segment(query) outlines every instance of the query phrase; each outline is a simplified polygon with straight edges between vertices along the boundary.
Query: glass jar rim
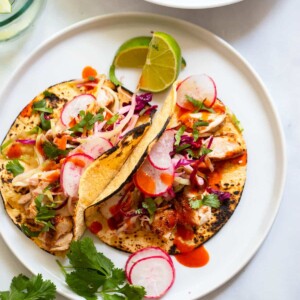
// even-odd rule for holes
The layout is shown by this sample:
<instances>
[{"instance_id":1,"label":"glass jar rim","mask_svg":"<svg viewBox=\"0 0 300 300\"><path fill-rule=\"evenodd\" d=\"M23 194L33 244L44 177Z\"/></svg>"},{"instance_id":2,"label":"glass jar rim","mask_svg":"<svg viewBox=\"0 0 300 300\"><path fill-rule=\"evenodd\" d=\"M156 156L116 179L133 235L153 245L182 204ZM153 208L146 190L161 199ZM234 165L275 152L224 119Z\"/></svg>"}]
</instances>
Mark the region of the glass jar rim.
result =
<instances>
[{"instance_id":1,"label":"glass jar rim","mask_svg":"<svg viewBox=\"0 0 300 300\"><path fill-rule=\"evenodd\" d=\"M10 23L15 20L19 17L25 12L26 12L31 5L32 3L33 5L33 0L27 0L24 4L15 14L3 21L0 21L0 27L2 27Z\"/></svg>"}]
</instances>

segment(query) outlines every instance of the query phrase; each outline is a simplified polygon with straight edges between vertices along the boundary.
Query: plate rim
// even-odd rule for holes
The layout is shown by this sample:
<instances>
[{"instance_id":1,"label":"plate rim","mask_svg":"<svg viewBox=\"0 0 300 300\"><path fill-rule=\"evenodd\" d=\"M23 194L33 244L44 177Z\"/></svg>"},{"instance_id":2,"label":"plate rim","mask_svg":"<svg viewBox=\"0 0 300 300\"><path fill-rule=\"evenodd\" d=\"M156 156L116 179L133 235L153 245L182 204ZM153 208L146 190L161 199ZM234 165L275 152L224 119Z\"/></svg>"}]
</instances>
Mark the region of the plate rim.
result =
<instances>
[{"instance_id":1,"label":"plate rim","mask_svg":"<svg viewBox=\"0 0 300 300\"><path fill-rule=\"evenodd\" d=\"M237 58L253 77L265 95L265 101L269 106L269 112L273 116L278 134L277 138L277 142L280 147L278 153L281 157L281 173L277 180L279 184L277 188L278 199L276 207L273 208L273 213L268 221L264 231L248 256L242 260L238 267L232 270L231 274L216 284L209 290L199 296L204 297L222 286L234 277L247 265L257 252L267 237L270 232L275 220L282 202L283 194L286 181L287 167L287 158L285 138L283 129L279 114L275 105L272 97L259 75L246 59L232 46L223 39L212 32L199 25L180 19L159 14L143 12L131 12L113 13L91 17L80 21L66 27L58 31L38 45L19 65L14 71L4 84L0 93L0 100L13 83L15 79L31 61L37 56L41 55L47 46L57 41L64 35L88 25L91 24L112 19L143 17L158 19L168 23L172 22L182 26L187 26L196 29L209 38L223 47ZM2 233L3 229L0 225L0 233L5 243L13 254L22 265L32 273L31 268L15 254L14 250ZM69 299L73 299L72 296L57 288L57 292L61 295Z\"/></svg>"},{"instance_id":2,"label":"plate rim","mask_svg":"<svg viewBox=\"0 0 300 300\"><path fill-rule=\"evenodd\" d=\"M149 3L150 3L167 7L182 9L208 9L212 8L221 7L234 4L242 1L244 0L227 0L227 2L223 3L209 4L203 5L195 4L190 5L174 4L165 3L161 3L161 0L144 0Z\"/></svg>"}]
</instances>

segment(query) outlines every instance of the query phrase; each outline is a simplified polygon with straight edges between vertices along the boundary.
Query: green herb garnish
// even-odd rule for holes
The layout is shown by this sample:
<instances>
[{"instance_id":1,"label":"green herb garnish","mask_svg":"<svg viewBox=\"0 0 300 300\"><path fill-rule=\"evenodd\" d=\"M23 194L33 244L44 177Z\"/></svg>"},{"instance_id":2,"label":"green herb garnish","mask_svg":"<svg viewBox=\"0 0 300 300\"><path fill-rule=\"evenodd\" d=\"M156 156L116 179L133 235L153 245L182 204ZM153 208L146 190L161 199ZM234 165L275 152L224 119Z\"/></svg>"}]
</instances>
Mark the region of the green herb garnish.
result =
<instances>
[{"instance_id":1,"label":"green herb garnish","mask_svg":"<svg viewBox=\"0 0 300 300\"><path fill-rule=\"evenodd\" d=\"M119 114L118 113L114 115L106 122L107 125L111 125L115 123L118 119L119 118Z\"/></svg>"},{"instance_id":2,"label":"green herb garnish","mask_svg":"<svg viewBox=\"0 0 300 300\"><path fill-rule=\"evenodd\" d=\"M36 126L34 127L30 130L26 132L28 135L35 134L39 134L43 131L42 130L39 126Z\"/></svg>"},{"instance_id":3,"label":"green herb garnish","mask_svg":"<svg viewBox=\"0 0 300 300\"><path fill-rule=\"evenodd\" d=\"M12 173L14 177L18 175L23 173L24 172L24 168L17 159L13 159L13 160L8 162L6 165L6 170L11 173Z\"/></svg>"},{"instance_id":4,"label":"green herb garnish","mask_svg":"<svg viewBox=\"0 0 300 300\"><path fill-rule=\"evenodd\" d=\"M37 276L33 276L30 278L22 274L14 277L12 280L9 291L0 291L0 299L3 300L54 300L56 297L56 288L54 284L49 280L43 280L42 275L38 274Z\"/></svg>"},{"instance_id":5,"label":"green herb garnish","mask_svg":"<svg viewBox=\"0 0 300 300\"><path fill-rule=\"evenodd\" d=\"M195 198L190 198L189 201L189 205L194 209L198 209L202 206L209 206L213 208L219 208L220 206L221 205L217 195L215 194L206 194L208 195L204 195L201 199Z\"/></svg>"},{"instance_id":6,"label":"green herb garnish","mask_svg":"<svg viewBox=\"0 0 300 300\"><path fill-rule=\"evenodd\" d=\"M213 113L215 112L214 109L207 107L204 103L204 101L200 101L196 99L193 98L193 97L186 95L186 98L188 102L192 103L192 105L196 108L195 112L199 112L201 110L207 111Z\"/></svg>"},{"instance_id":7,"label":"green herb garnish","mask_svg":"<svg viewBox=\"0 0 300 300\"><path fill-rule=\"evenodd\" d=\"M199 134L198 127L203 126L208 126L209 124L208 122L201 120L198 121L193 124L193 131L192 133L194 141L197 141L199 137Z\"/></svg>"},{"instance_id":8,"label":"green herb garnish","mask_svg":"<svg viewBox=\"0 0 300 300\"><path fill-rule=\"evenodd\" d=\"M79 132L81 133L85 130L83 129L91 130L96 122L99 121L104 121L103 110L101 110L95 115L93 115L93 114L89 112L85 113L84 111L80 111L79 115L81 118L81 120L74 126L69 129L70 130L74 132Z\"/></svg>"},{"instance_id":9,"label":"green herb garnish","mask_svg":"<svg viewBox=\"0 0 300 300\"><path fill-rule=\"evenodd\" d=\"M43 143L42 147L44 152L47 157L47 158L51 159L55 159L59 157L60 156L64 156L68 154L68 150L64 150L58 149L55 145L48 141L47 141Z\"/></svg>"},{"instance_id":10,"label":"green herb garnish","mask_svg":"<svg viewBox=\"0 0 300 300\"><path fill-rule=\"evenodd\" d=\"M151 198L145 198L143 202L142 203L142 207L146 209L147 210L149 214L151 219L152 219L157 208L156 202Z\"/></svg>"},{"instance_id":11,"label":"green herb garnish","mask_svg":"<svg viewBox=\"0 0 300 300\"><path fill-rule=\"evenodd\" d=\"M95 81L96 78L93 76L88 76L88 80L91 81Z\"/></svg>"},{"instance_id":12,"label":"green herb garnish","mask_svg":"<svg viewBox=\"0 0 300 300\"><path fill-rule=\"evenodd\" d=\"M176 147L175 149L176 153L179 153L184 150L190 147L192 145L190 144L183 144L181 145Z\"/></svg>"},{"instance_id":13,"label":"green herb garnish","mask_svg":"<svg viewBox=\"0 0 300 300\"><path fill-rule=\"evenodd\" d=\"M32 231L29 227L24 224L22 224L21 227L22 232L27 236L30 237L35 237L40 236L38 235L42 232L40 231Z\"/></svg>"},{"instance_id":14,"label":"green herb garnish","mask_svg":"<svg viewBox=\"0 0 300 300\"><path fill-rule=\"evenodd\" d=\"M42 99L42 100L34 102L33 105L33 110L36 111L48 113L53 113L53 109L48 107L47 106L47 101L44 99Z\"/></svg>"},{"instance_id":15,"label":"green herb garnish","mask_svg":"<svg viewBox=\"0 0 300 300\"><path fill-rule=\"evenodd\" d=\"M101 295L104 300L120 300L124 299L137 300L141 300L145 295L145 290L143 287L131 285L125 282L125 272L121 269L115 268L113 262L101 253L97 251L91 238L84 238L79 241L72 241L69 252L68 252L67 256L71 265L66 267L57 261L63 273L64 273L66 282L74 292L88 300L97 299L97 294ZM71 269L74 269L70 272L67 272Z\"/></svg>"},{"instance_id":16,"label":"green herb garnish","mask_svg":"<svg viewBox=\"0 0 300 300\"><path fill-rule=\"evenodd\" d=\"M242 133L244 129L241 123L238 119L235 114L231 113L230 116L232 121L235 126L239 131L240 132Z\"/></svg>"},{"instance_id":17,"label":"green herb garnish","mask_svg":"<svg viewBox=\"0 0 300 300\"><path fill-rule=\"evenodd\" d=\"M181 137L185 131L186 130L186 126L182 125L176 133L175 137L175 141L174 145L177 146L180 144Z\"/></svg>"},{"instance_id":18,"label":"green herb garnish","mask_svg":"<svg viewBox=\"0 0 300 300\"><path fill-rule=\"evenodd\" d=\"M42 129L46 131L50 129L51 129L51 123L49 119L48 121L45 117L45 113L43 111L40 115L40 119L41 123L40 124Z\"/></svg>"},{"instance_id":19,"label":"green herb garnish","mask_svg":"<svg viewBox=\"0 0 300 300\"><path fill-rule=\"evenodd\" d=\"M204 156L210 153L211 151L212 153L212 150L207 148L203 146L201 148L196 150L195 148L195 150L189 149L186 150L189 156L191 156L193 158L198 159L202 156Z\"/></svg>"},{"instance_id":20,"label":"green herb garnish","mask_svg":"<svg viewBox=\"0 0 300 300\"><path fill-rule=\"evenodd\" d=\"M42 232L49 231L50 227L51 229L55 229L56 228L52 225L51 220L56 214L56 212L53 208L55 204L53 203L54 205L51 204L47 206L43 202L45 195L41 194L39 194L35 199L36 208L37 210L37 214L35 218L35 221L43 224L43 227Z\"/></svg>"}]
</instances>

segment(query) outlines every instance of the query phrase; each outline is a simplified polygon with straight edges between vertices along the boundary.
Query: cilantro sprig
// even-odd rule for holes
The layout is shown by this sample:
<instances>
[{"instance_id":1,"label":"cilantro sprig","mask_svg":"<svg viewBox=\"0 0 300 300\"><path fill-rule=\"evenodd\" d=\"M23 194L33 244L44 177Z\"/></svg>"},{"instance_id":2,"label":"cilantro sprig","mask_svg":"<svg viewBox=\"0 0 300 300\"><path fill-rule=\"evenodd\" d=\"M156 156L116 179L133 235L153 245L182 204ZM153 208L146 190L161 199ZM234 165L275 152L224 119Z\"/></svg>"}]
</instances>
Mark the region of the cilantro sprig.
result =
<instances>
[{"instance_id":1,"label":"cilantro sprig","mask_svg":"<svg viewBox=\"0 0 300 300\"><path fill-rule=\"evenodd\" d=\"M47 106L47 102L46 99L42 99L42 100L34 102L33 105L33 111L40 113L40 125L42 129L47 131L48 130L51 128L51 124L49 119L47 118L46 117L47 114L51 114L53 113L53 109Z\"/></svg>"},{"instance_id":2,"label":"cilantro sprig","mask_svg":"<svg viewBox=\"0 0 300 300\"><path fill-rule=\"evenodd\" d=\"M68 154L68 152L67 150L63 150L59 149L52 143L48 141L47 141L43 143L42 147L45 154L47 158L51 159L55 159L59 157L60 156L64 156Z\"/></svg>"},{"instance_id":3,"label":"cilantro sprig","mask_svg":"<svg viewBox=\"0 0 300 300\"><path fill-rule=\"evenodd\" d=\"M215 112L214 109L210 108L204 104L204 101L201 101L194 98L188 95L185 95L188 102L189 102L196 108L195 112L199 112L200 110L205 111L207 111L213 113Z\"/></svg>"},{"instance_id":4,"label":"cilantro sprig","mask_svg":"<svg viewBox=\"0 0 300 300\"><path fill-rule=\"evenodd\" d=\"M197 159L199 159L199 158L208 154L211 152L212 152L212 150L207 148L204 146L201 147L201 148L193 150L191 149L187 149L186 151L190 157Z\"/></svg>"},{"instance_id":5,"label":"cilantro sprig","mask_svg":"<svg viewBox=\"0 0 300 300\"><path fill-rule=\"evenodd\" d=\"M30 278L22 274L14 277L12 280L9 291L0 291L0 299L3 300L54 300L56 297L56 288L54 284L49 280L43 280L42 275L38 274L37 276L33 276Z\"/></svg>"},{"instance_id":6,"label":"cilantro sprig","mask_svg":"<svg viewBox=\"0 0 300 300\"><path fill-rule=\"evenodd\" d=\"M181 138L181 137L184 133L186 129L186 126L182 125L176 133L175 138L175 142L174 144L175 146L179 146Z\"/></svg>"},{"instance_id":7,"label":"cilantro sprig","mask_svg":"<svg viewBox=\"0 0 300 300\"><path fill-rule=\"evenodd\" d=\"M69 129L69 130L74 132L74 133L78 132L80 133L84 132L84 129L89 130L91 130L96 122L99 121L103 121L104 119L103 113L103 109L100 109L98 113L95 115L89 112L85 113L84 111L80 111L79 114L79 115L81 119L78 123Z\"/></svg>"},{"instance_id":8,"label":"cilantro sprig","mask_svg":"<svg viewBox=\"0 0 300 300\"><path fill-rule=\"evenodd\" d=\"M145 290L143 287L131 285L125 282L125 274L123 270L115 267L112 261L101 253L97 251L91 238L84 238L79 241L72 241L69 251L67 255L71 266L63 266L58 260L57 262L65 276L66 282L74 292L88 300L97 300L97 294L101 295L103 299L110 300L119 300L123 299L140 300L145 296Z\"/></svg>"},{"instance_id":9,"label":"cilantro sprig","mask_svg":"<svg viewBox=\"0 0 300 300\"><path fill-rule=\"evenodd\" d=\"M15 159L11 160L13 161L9 161L6 165L6 170L11 173L12 173L14 177L18 175L23 173L24 171L24 167L20 164L19 160Z\"/></svg>"},{"instance_id":10,"label":"cilantro sprig","mask_svg":"<svg viewBox=\"0 0 300 300\"><path fill-rule=\"evenodd\" d=\"M56 205L51 205L53 204L46 205L43 201L46 196L42 194L39 194L35 199L35 203L37 211L37 216L36 214L35 220L37 223L41 223L43 225L42 232L49 231L50 228L54 229L56 228L52 225L51 220L56 214L56 211L52 208Z\"/></svg>"},{"instance_id":11,"label":"cilantro sprig","mask_svg":"<svg viewBox=\"0 0 300 300\"><path fill-rule=\"evenodd\" d=\"M219 208L221 204L220 205L220 200L219 200L217 195L215 194L208 194L199 199L194 197L189 199L189 204L192 209L198 209L202 206L209 206L213 208Z\"/></svg>"},{"instance_id":12,"label":"cilantro sprig","mask_svg":"<svg viewBox=\"0 0 300 300\"><path fill-rule=\"evenodd\" d=\"M142 207L146 209L147 210L149 214L151 219L152 219L157 208L156 202L153 200L155 199L153 199L149 197L150 198L145 198L143 202L142 203Z\"/></svg>"},{"instance_id":13,"label":"cilantro sprig","mask_svg":"<svg viewBox=\"0 0 300 300\"><path fill-rule=\"evenodd\" d=\"M210 123L202 120L200 120L196 122L193 125L193 129L192 133L194 141L197 141L199 137L199 132L198 127L203 126L208 126L209 124Z\"/></svg>"}]
</instances>

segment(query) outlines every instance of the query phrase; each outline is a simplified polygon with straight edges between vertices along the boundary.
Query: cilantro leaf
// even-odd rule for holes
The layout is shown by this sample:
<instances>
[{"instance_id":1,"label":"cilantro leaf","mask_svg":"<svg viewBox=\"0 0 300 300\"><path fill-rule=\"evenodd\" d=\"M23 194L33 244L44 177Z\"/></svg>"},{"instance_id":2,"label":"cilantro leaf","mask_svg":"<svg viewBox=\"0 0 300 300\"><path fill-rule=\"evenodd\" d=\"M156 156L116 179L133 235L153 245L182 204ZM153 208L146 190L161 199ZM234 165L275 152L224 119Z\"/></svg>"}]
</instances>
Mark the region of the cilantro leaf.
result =
<instances>
[{"instance_id":1,"label":"cilantro leaf","mask_svg":"<svg viewBox=\"0 0 300 300\"><path fill-rule=\"evenodd\" d=\"M137 300L143 299L143 298L146 294L144 287L131 285L127 284L120 289L119 290L118 292L125 295L127 297L124 299Z\"/></svg>"},{"instance_id":2,"label":"cilantro leaf","mask_svg":"<svg viewBox=\"0 0 300 300\"><path fill-rule=\"evenodd\" d=\"M179 146L181 138L181 137L185 131L186 130L186 126L182 125L176 133L175 137L175 141L174 145L177 146Z\"/></svg>"},{"instance_id":3,"label":"cilantro leaf","mask_svg":"<svg viewBox=\"0 0 300 300\"><path fill-rule=\"evenodd\" d=\"M95 294L99 288L104 282L106 277L100 274L95 270L93 270L85 268L86 269L77 269L74 271L66 275L66 282L73 291L79 295L87 299L97 299L96 295Z\"/></svg>"},{"instance_id":4,"label":"cilantro leaf","mask_svg":"<svg viewBox=\"0 0 300 300\"><path fill-rule=\"evenodd\" d=\"M197 141L199 137L199 134L198 127L203 126L208 126L209 124L208 122L201 120L198 121L193 124L193 131L192 133L194 141Z\"/></svg>"},{"instance_id":5,"label":"cilantro leaf","mask_svg":"<svg viewBox=\"0 0 300 300\"><path fill-rule=\"evenodd\" d=\"M70 261L74 268L87 268L99 271L102 275L111 276L111 271L114 266L112 262L106 257L102 253L98 253L93 243L92 239L86 238L79 241L75 241L71 243L70 249L67 255Z\"/></svg>"},{"instance_id":6,"label":"cilantro leaf","mask_svg":"<svg viewBox=\"0 0 300 300\"><path fill-rule=\"evenodd\" d=\"M13 160L8 162L6 165L6 170L11 173L12 173L14 177L18 175L23 173L24 172L24 168L17 159L13 159Z\"/></svg>"},{"instance_id":7,"label":"cilantro leaf","mask_svg":"<svg viewBox=\"0 0 300 300\"><path fill-rule=\"evenodd\" d=\"M47 113L53 113L53 109L52 108L48 108L47 105L47 101L44 99L42 99L42 100L34 102L33 105L33 110L36 111Z\"/></svg>"},{"instance_id":8,"label":"cilantro leaf","mask_svg":"<svg viewBox=\"0 0 300 300\"><path fill-rule=\"evenodd\" d=\"M40 115L40 122L41 122L40 124L42 129L46 131L50 129L51 129L51 124L50 120L49 120L45 118L45 114L43 111Z\"/></svg>"},{"instance_id":9,"label":"cilantro leaf","mask_svg":"<svg viewBox=\"0 0 300 300\"><path fill-rule=\"evenodd\" d=\"M107 125L111 125L115 123L118 119L119 118L119 114L117 113L111 117L106 123Z\"/></svg>"},{"instance_id":10,"label":"cilantro leaf","mask_svg":"<svg viewBox=\"0 0 300 300\"><path fill-rule=\"evenodd\" d=\"M47 280L43 280L42 275L38 274L37 276L33 276L30 278L24 275L20 274L12 279L9 291L0 292L0 299L3 300L51 300L55 299L56 295L56 287L51 281Z\"/></svg>"},{"instance_id":11,"label":"cilantro leaf","mask_svg":"<svg viewBox=\"0 0 300 300\"><path fill-rule=\"evenodd\" d=\"M62 150L57 148L55 145L48 141L47 141L43 143L42 147L44 152L47 157L47 158L51 159L55 159L60 156L62 155L63 156L67 155L68 151L66 150Z\"/></svg>"},{"instance_id":12,"label":"cilantro leaf","mask_svg":"<svg viewBox=\"0 0 300 300\"><path fill-rule=\"evenodd\" d=\"M37 211L37 214L35 218L35 221L43 224L42 232L50 231L48 230L51 229L49 228L54 229L56 228L52 225L51 220L56 214L56 211L43 203L43 200L45 196L42 193L35 198L35 202Z\"/></svg>"},{"instance_id":13,"label":"cilantro leaf","mask_svg":"<svg viewBox=\"0 0 300 300\"><path fill-rule=\"evenodd\" d=\"M27 236L30 237L36 237L42 232L40 231L31 231L31 229L27 226L24 224L22 224L21 227L22 232Z\"/></svg>"},{"instance_id":14,"label":"cilantro leaf","mask_svg":"<svg viewBox=\"0 0 300 300\"><path fill-rule=\"evenodd\" d=\"M195 99L192 97L188 95L185 95L188 102L189 102L196 108L195 112L197 112L201 110L207 111L212 113L216 112L211 108L207 107L204 103L204 101L202 101Z\"/></svg>"},{"instance_id":15,"label":"cilantro leaf","mask_svg":"<svg viewBox=\"0 0 300 300\"><path fill-rule=\"evenodd\" d=\"M197 198L194 197L189 199L189 204L192 209L198 209L203 205L212 207L213 208L219 208L220 206L220 202L217 195L213 194L206 194L208 195L204 195L201 199Z\"/></svg>"},{"instance_id":16,"label":"cilantro leaf","mask_svg":"<svg viewBox=\"0 0 300 300\"><path fill-rule=\"evenodd\" d=\"M203 201L203 205L209 206L215 208L219 208L220 206L220 202L217 195L215 194L207 194L206 196L205 194L202 200Z\"/></svg>"},{"instance_id":17,"label":"cilantro leaf","mask_svg":"<svg viewBox=\"0 0 300 300\"><path fill-rule=\"evenodd\" d=\"M88 76L88 80L91 81L95 81L96 78L93 76Z\"/></svg>"},{"instance_id":18,"label":"cilantro leaf","mask_svg":"<svg viewBox=\"0 0 300 300\"><path fill-rule=\"evenodd\" d=\"M183 144L181 145L176 147L175 149L176 153L178 153L190 147L192 145L190 144Z\"/></svg>"},{"instance_id":19,"label":"cilantro leaf","mask_svg":"<svg viewBox=\"0 0 300 300\"><path fill-rule=\"evenodd\" d=\"M66 277L66 282L74 292L88 300L96 300L97 298L96 294L100 294L104 300L122 300L126 299L135 300L141 300L145 294L145 291L143 287L130 285L124 283L125 279L125 274L124 270L116 268L110 260L101 253L97 252L94 244L91 238L84 238L79 241L72 241L69 252L67 253L71 266L74 270L68 274L67 270L71 267L64 267L58 262L59 265Z\"/></svg>"},{"instance_id":20,"label":"cilantro leaf","mask_svg":"<svg viewBox=\"0 0 300 300\"><path fill-rule=\"evenodd\" d=\"M80 111L79 115L81 118L81 120L75 125L68 130L70 130L74 132L83 132L85 127L87 130L91 130L92 129L94 124L98 121L102 121L104 120L103 111L100 111L95 115L89 112L85 113L84 111Z\"/></svg>"},{"instance_id":21,"label":"cilantro leaf","mask_svg":"<svg viewBox=\"0 0 300 300\"><path fill-rule=\"evenodd\" d=\"M150 218L152 218L157 208L155 201L151 198L145 198L143 202L142 203L142 207L146 209L148 212L150 216Z\"/></svg>"}]
</instances>

